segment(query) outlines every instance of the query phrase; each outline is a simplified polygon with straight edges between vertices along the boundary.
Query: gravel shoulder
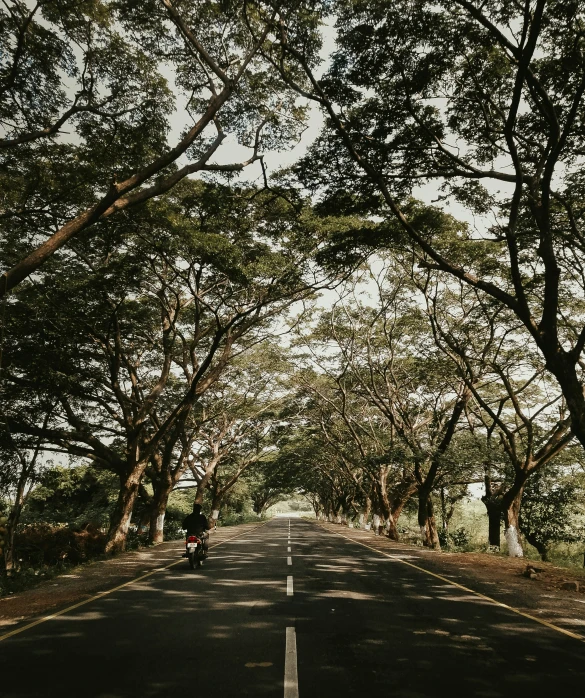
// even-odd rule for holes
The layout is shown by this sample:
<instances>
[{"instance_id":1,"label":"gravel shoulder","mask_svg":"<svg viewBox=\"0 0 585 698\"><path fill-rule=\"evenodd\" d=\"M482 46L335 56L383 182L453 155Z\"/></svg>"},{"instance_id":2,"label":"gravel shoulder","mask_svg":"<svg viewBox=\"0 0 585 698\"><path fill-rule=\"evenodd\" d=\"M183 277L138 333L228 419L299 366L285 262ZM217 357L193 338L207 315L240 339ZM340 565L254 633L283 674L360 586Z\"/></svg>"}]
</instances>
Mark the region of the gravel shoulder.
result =
<instances>
[{"instance_id":1,"label":"gravel shoulder","mask_svg":"<svg viewBox=\"0 0 585 698\"><path fill-rule=\"evenodd\" d=\"M163 568L181 559L185 543L181 540L174 540L155 546L121 554L109 559L86 564L72 569L67 573L41 583L32 589L16 594L0 597L0 635L16 628L21 624L58 611L85 600L95 595L131 581L135 578L152 571ZM210 549L220 543L241 535L262 525L262 522L221 528L210 532Z\"/></svg>"},{"instance_id":2,"label":"gravel shoulder","mask_svg":"<svg viewBox=\"0 0 585 698\"><path fill-rule=\"evenodd\" d=\"M512 558L484 553L460 553L436 551L396 542L368 531L353 529L341 525L319 522L319 526L332 533L336 533L380 551L400 558L502 603L580 635L585 639L585 570L561 568L549 563L535 562L522 558ZM529 579L523 575L529 564L537 568L536 579ZM562 585L567 582L579 582L579 591L562 590Z\"/></svg>"}]
</instances>

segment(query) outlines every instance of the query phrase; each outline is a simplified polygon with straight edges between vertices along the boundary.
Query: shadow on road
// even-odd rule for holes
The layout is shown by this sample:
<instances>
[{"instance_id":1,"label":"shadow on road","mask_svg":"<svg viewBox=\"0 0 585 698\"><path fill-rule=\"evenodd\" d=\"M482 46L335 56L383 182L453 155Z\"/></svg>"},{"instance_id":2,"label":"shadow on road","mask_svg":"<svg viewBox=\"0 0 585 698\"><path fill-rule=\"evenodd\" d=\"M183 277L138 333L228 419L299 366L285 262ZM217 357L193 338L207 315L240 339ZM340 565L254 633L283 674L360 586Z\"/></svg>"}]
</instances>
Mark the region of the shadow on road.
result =
<instances>
[{"instance_id":1,"label":"shadow on road","mask_svg":"<svg viewBox=\"0 0 585 698\"><path fill-rule=\"evenodd\" d=\"M61 617L11 638L2 644L0 659L3 698L31 698L41 696L104 698L165 697L184 692L204 695L282 697L286 627L296 626L301 698L342 698L346 696L386 695L403 698L432 698L445 695L502 698L535 695L555 691L563 695L579 695L585 682L584 645L402 564L396 559L385 558L301 520L291 522L292 566L287 565L287 519L281 519L215 550L201 570L190 570L187 561ZM286 576L294 575L294 596L286 597Z\"/></svg>"}]
</instances>

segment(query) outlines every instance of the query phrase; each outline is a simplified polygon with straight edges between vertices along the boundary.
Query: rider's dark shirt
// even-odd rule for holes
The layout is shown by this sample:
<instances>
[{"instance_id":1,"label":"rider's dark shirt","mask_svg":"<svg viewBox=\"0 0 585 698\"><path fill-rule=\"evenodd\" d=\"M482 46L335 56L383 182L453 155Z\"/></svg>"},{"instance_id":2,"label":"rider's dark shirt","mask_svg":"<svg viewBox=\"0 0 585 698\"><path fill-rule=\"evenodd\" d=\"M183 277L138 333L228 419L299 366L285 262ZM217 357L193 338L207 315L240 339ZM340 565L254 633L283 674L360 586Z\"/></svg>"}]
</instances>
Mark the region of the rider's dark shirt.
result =
<instances>
[{"instance_id":1,"label":"rider's dark shirt","mask_svg":"<svg viewBox=\"0 0 585 698\"><path fill-rule=\"evenodd\" d=\"M208 522L206 517L202 514L192 513L186 517L182 524L182 528L187 530L187 535L198 535L208 530Z\"/></svg>"}]
</instances>

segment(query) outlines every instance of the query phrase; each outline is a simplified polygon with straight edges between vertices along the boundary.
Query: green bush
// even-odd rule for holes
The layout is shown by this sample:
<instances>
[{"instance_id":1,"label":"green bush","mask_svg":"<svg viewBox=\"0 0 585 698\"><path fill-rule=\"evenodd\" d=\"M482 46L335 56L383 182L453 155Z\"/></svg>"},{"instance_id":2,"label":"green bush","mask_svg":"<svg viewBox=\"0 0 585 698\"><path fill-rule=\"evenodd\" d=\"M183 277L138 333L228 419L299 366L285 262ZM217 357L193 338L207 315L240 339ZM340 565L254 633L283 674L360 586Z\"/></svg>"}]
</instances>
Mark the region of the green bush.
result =
<instances>
[{"instance_id":1,"label":"green bush","mask_svg":"<svg viewBox=\"0 0 585 698\"><path fill-rule=\"evenodd\" d=\"M45 566L52 566L64 563L76 565L103 554L106 539L106 535L95 528L89 527L83 530L75 530L67 526L56 526L48 524L39 523L22 526L15 536L15 549L18 566L38 568Z\"/></svg>"},{"instance_id":2,"label":"green bush","mask_svg":"<svg viewBox=\"0 0 585 698\"><path fill-rule=\"evenodd\" d=\"M230 512L225 514L222 513L217 523L218 527L223 526L233 526L248 523L252 523L265 520L265 517L260 517L254 513L246 512L242 512L238 513L234 512Z\"/></svg>"},{"instance_id":3,"label":"green bush","mask_svg":"<svg viewBox=\"0 0 585 698\"><path fill-rule=\"evenodd\" d=\"M453 532L449 534L449 536L455 546L459 548L463 548L469 546L470 539L468 531L464 527L460 527Z\"/></svg>"},{"instance_id":4,"label":"green bush","mask_svg":"<svg viewBox=\"0 0 585 698\"><path fill-rule=\"evenodd\" d=\"M453 532L449 533L442 529L438 530L438 534L441 546L447 548L468 548L470 543L469 532L464 527L460 527Z\"/></svg>"}]
</instances>

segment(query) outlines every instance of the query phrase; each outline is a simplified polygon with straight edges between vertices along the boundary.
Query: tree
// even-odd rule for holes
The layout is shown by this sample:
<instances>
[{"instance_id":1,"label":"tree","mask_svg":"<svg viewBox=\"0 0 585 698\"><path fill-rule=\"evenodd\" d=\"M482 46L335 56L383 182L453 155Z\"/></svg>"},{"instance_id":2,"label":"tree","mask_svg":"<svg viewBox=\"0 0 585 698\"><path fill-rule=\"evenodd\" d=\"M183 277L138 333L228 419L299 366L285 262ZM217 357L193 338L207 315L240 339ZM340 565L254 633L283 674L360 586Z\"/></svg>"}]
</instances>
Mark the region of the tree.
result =
<instances>
[{"instance_id":1,"label":"tree","mask_svg":"<svg viewBox=\"0 0 585 698\"><path fill-rule=\"evenodd\" d=\"M408 275L396 260L386 260L381 269L375 273L370 268L369 275L376 290L375 305L362 301L354 286L326 318L327 332L325 339L336 349L338 365L336 379L340 395L340 414L344 414L350 393L357 395L371 405L386 425L378 431L387 431L382 448L383 455L374 459L379 467L375 489L394 538L398 536L387 491L390 466L400 449L402 465L409 461L412 465L411 474L397 483L395 507L398 515L411 493L416 491L419 499L418 518L424 545L439 547L432 496L439 474L444 468L448 451L470 396L469 388L435 348L429 324L417 305Z\"/></svg>"},{"instance_id":2,"label":"tree","mask_svg":"<svg viewBox=\"0 0 585 698\"><path fill-rule=\"evenodd\" d=\"M278 362L276 347L263 343L233 362L213 390L212 403L200 424L189 464L196 486L195 503L202 503L206 489L211 491L212 519L216 518L225 497L245 473L270 459L275 446L273 438L278 421L278 412L283 396L275 365L268 367L266 358L271 357Z\"/></svg>"},{"instance_id":3,"label":"tree","mask_svg":"<svg viewBox=\"0 0 585 698\"><path fill-rule=\"evenodd\" d=\"M292 423L279 445L279 450L275 466L288 484L289 491L304 496L309 500L318 518L324 517L331 521L341 522L344 517L358 515L358 510L355 503L355 490L352 486L352 479L347 477L344 464L332 450L320 431L309 426L307 417L310 413L299 415L298 423Z\"/></svg>"},{"instance_id":4,"label":"tree","mask_svg":"<svg viewBox=\"0 0 585 698\"><path fill-rule=\"evenodd\" d=\"M317 78L315 57L281 25L280 36L267 53L291 88L320 105L326 116L326 127L311 152L296 169L303 182L321 193L323 209L370 211L391 221L386 245L409 239L421 264L447 273L505 305L529 333L563 392L575 435L585 447L585 402L582 373L585 332L582 296L585 289L583 231L583 168L585 69L582 4L574 0L536 0L518 5L500 1L480 4L467 0L403 0L390 4L376 0L340 0L326 7L336 19L337 47L325 76ZM455 236L445 237L443 228L432 223L433 214L424 216L410 207L410 195L425 182L442 191L443 200L455 202L479 221L479 231L468 225Z\"/></svg>"},{"instance_id":5,"label":"tree","mask_svg":"<svg viewBox=\"0 0 585 698\"><path fill-rule=\"evenodd\" d=\"M208 403L204 408L205 418L201 421L189 464L196 488L195 502L202 503L206 489L210 491L211 499L212 519L217 517L222 504L233 488L243 479L247 485L256 511L261 514L270 495L263 499L259 511L257 505L260 492L272 491L268 481L272 476L282 428L280 413L287 396L284 382L288 368L282 349L274 340L266 339L234 359L208 398ZM254 490L255 485L261 490Z\"/></svg>"},{"instance_id":6,"label":"tree","mask_svg":"<svg viewBox=\"0 0 585 698\"><path fill-rule=\"evenodd\" d=\"M543 561L548 561L550 545L556 542L582 542L585 537L585 529L582 523L582 518L585 512L585 492L583 488L583 478L576 475L569 466L557 466L538 473L529 482L525 488L520 516L520 529L530 544L537 549Z\"/></svg>"},{"instance_id":7,"label":"tree","mask_svg":"<svg viewBox=\"0 0 585 698\"><path fill-rule=\"evenodd\" d=\"M32 489L43 471L42 455L43 439L37 436L22 435L11 431L5 410L0 405L0 461L3 465L0 469L0 501L3 500L2 513L6 513L5 520L2 525L2 552L4 569L10 574L14 567L15 537L22 513ZM54 405L42 396L27 403L17 398L14 402L19 412L28 418L37 420L46 428L52 416ZM4 390L2 397L4 402L16 398L13 392Z\"/></svg>"},{"instance_id":8,"label":"tree","mask_svg":"<svg viewBox=\"0 0 585 698\"><path fill-rule=\"evenodd\" d=\"M279 460L273 459L261 463L249 473L245 477L255 513L259 516L264 515L269 508L290 494L292 494L299 485L293 478L293 472L288 468L282 466Z\"/></svg>"},{"instance_id":9,"label":"tree","mask_svg":"<svg viewBox=\"0 0 585 698\"><path fill-rule=\"evenodd\" d=\"M281 3L277 9L262 1L223 3L160 0L108 2L104 0L41 0L33 6L21 0L7 0L2 9L0 40L0 114L7 133L0 141L3 160L1 181L4 194L1 214L3 242L11 251L3 260L5 269L0 286L1 297L47 262L51 256L85 231L91 236L97 224L167 192L188 176L202 172L232 174L261 159L263 145L295 139L304 114L294 103L296 98L259 59L258 53L270 30L273 18L305 25L294 4ZM249 154L237 162L220 163L216 159L229 132ZM167 143L177 108L186 125L172 146ZM173 74L175 95L171 94L162 66Z\"/></svg>"},{"instance_id":10,"label":"tree","mask_svg":"<svg viewBox=\"0 0 585 698\"><path fill-rule=\"evenodd\" d=\"M120 481L119 499L113 510L107 550L122 549L141 480L148 467L173 476L159 492L162 505L185 468L196 427L189 420L195 405L218 380L232 359L271 334L273 320L297 302L310 297L318 287L332 281L313 267L314 244L306 229L318 232L320 221L304 210L300 215L285 199L253 190L235 190L217 185L187 182L170 198L140 210L142 215L74 245L75 256L67 261L67 278L57 260L40 283L23 286L11 299L8 333L15 338L6 356L5 379L25 393L47 392L58 407L46 428L22 419L16 409L9 423L12 431L42 437L46 448L84 458L118 474ZM31 367L48 366L31 374ZM354 225L349 219L340 225Z\"/></svg>"},{"instance_id":11,"label":"tree","mask_svg":"<svg viewBox=\"0 0 585 698\"><path fill-rule=\"evenodd\" d=\"M426 278L425 291L428 301L428 310L437 345L452 359L473 397L468 406L467 417L473 433L477 424L483 428L487 441L485 472L486 491L484 502L493 521L490 525L490 545L499 545L500 518L503 514L510 556L522 556L522 548L518 537L520 508L524 489L529 478L553 462L574 438L561 393L547 374L540 356L526 339L523 329L500 304L489 302L475 290L457 283L447 284L441 279ZM492 483L493 466L497 459L492 452L491 442L494 435L499 438L501 452L511 467L504 471L497 486Z\"/></svg>"}]
</instances>

